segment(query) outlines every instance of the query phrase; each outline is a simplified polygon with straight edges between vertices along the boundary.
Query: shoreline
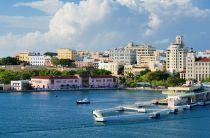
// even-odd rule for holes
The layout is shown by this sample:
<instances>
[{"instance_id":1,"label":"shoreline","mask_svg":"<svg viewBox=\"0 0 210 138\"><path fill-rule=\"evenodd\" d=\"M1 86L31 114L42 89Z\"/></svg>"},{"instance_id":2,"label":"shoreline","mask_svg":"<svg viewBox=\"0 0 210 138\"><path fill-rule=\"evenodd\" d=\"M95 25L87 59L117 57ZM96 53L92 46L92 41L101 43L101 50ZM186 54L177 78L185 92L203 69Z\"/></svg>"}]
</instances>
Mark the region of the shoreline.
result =
<instances>
[{"instance_id":1,"label":"shoreline","mask_svg":"<svg viewBox=\"0 0 210 138\"><path fill-rule=\"evenodd\" d=\"M166 89L162 89L152 88L143 88L137 87L135 88L124 88L127 90L139 90L152 91L164 91L169 89L164 88Z\"/></svg>"},{"instance_id":2,"label":"shoreline","mask_svg":"<svg viewBox=\"0 0 210 138\"><path fill-rule=\"evenodd\" d=\"M16 93L14 92L18 93L22 93L22 92L26 93L29 92L27 93L34 92L54 92L58 91L62 92L71 91L79 91L94 90L121 90L123 89L115 88L83 88L79 89L75 89L61 90L24 90L20 91L12 90L1 90L0 93Z\"/></svg>"},{"instance_id":3,"label":"shoreline","mask_svg":"<svg viewBox=\"0 0 210 138\"><path fill-rule=\"evenodd\" d=\"M153 91L163 91L168 89L162 89L146 88L142 88L136 87L138 88L84 88L76 89L60 90L24 90L20 91L12 90L1 90L0 93L23 93L21 92L25 93L29 92L27 93L36 92L54 92L58 91L62 92L71 91L80 91L95 90L138 90Z\"/></svg>"}]
</instances>

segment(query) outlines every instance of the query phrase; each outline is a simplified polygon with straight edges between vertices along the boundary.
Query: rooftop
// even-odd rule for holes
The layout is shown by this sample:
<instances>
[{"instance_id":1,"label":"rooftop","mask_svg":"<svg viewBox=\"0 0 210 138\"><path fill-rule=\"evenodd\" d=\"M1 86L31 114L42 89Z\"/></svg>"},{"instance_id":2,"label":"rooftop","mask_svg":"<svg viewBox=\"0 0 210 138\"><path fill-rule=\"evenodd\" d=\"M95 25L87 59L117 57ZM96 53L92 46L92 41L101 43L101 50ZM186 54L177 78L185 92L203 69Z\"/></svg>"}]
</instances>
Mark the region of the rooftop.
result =
<instances>
[{"instance_id":1,"label":"rooftop","mask_svg":"<svg viewBox=\"0 0 210 138\"><path fill-rule=\"evenodd\" d=\"M117 78L115 76L109 75L94 75L96 76L91 76L91 78Z\"/></svg>"},{"instance_id":2,"label":"rooftop","mask_svg":"<svg viewBox=\"0 0 210 138\"><path fill-rule=\"evenodd\" d=\"M210 58L205 58L207 57L203 58L199 57L200 58L196 58L195 61L198 62L210 62Z\"/></svg>"},{"instance_id":3,"label":"rooftop","mask_svg":"<svg viewBox=\"0 0 210 138\"><path fill-rule=\"evenodd\" d=\"M76 76L71 75L69 76L35 76L31 78L33 79L78 79L78 77Z\"/></svg>"}]
</instances>

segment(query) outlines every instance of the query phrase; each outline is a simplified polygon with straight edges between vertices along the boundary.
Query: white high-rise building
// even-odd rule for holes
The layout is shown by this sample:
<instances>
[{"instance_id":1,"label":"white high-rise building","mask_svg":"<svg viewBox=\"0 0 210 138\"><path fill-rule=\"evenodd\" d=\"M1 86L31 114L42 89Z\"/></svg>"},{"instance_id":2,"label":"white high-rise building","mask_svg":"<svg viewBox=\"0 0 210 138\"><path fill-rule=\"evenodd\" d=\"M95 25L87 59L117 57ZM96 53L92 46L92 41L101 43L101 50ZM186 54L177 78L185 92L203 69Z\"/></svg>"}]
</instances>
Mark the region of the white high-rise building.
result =
<instances>
[{"instance_id":1,"label":"white high-rise building","mask_svg":"<svg viewBox=\"0 0 210 138\"><path fill-rule=\"evenodd\" d=\"M109 59L114 62L116 62L129 65L131 64L135 64L136 62L136 51L137 45L132 44L134 43L129 43L126 47L120 48L116 48L110 51Z\"/></svg>"},{"instance_id":2,"label":"white high-rise building","mask_svg":"<svg viewBox=\"0 0 210 138\"><path fill-rule=\"evenodd\" d=\"M186 58L188 50L185 46L184 48L183 37L184 36L176 36L176 41L170 45L171 46L167 49L166 56L166 70L170 72L171 73L177 72L181 72L181 71L185 70L186 66Z\"/></svg>"}]
</instances>

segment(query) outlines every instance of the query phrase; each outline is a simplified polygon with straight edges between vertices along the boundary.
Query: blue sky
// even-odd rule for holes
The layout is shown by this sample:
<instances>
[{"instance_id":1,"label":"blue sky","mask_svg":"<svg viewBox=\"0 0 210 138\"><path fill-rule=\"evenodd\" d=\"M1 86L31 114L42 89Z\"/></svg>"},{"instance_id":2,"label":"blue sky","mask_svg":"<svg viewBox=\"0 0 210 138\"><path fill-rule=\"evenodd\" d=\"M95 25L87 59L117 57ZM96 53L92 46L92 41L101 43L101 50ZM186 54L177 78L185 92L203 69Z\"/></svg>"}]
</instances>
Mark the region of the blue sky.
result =
<instances>
[{"instance_id":1,"label":"blue sky","mask_svg":"<svg viewBox=\"0 0 210 138\"><path fill-rule=\"evenodd\" d=\"M1 2L0 7L0 11L1 15L16 16L34 16L43 15L44 13L35 9L28 7L15 7L14 5L21 2L26 2L39 1L37 0L0 0ZM78 0L61 0L64 2L73 2L77 3L80 1Z\"/></svg>"},{"instance_id":2,"label":"blue sky","mask_svg":"<svg viewBox=\"0 0 210 138\"><path fill-rule=\"evenodd\" d=\"M183 35L186 46L191 47L197 50L201 50L210 49L210 0L168 0L163 1L159 0L89 0L80 2L79 0L0 0L0 56L13 55L18 52L26 50L43 52L46 51L55 51L59 47L67 47L79 50L104 50L125 45L129 42L132 41L136 43L150 43L159 49L166 49L174 39L177 34Z\"/></svg>"}]
</instances>

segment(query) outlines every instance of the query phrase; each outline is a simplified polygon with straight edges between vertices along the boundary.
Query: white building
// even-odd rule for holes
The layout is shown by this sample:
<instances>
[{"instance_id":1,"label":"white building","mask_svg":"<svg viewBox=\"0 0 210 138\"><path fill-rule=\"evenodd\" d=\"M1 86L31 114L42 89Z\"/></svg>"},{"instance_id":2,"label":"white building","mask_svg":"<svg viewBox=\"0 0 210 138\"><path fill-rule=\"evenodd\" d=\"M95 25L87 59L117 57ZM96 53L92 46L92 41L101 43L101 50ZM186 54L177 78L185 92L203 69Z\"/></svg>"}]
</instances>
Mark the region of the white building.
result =
<instances>
[{"instance_id":1,"label":"white building","mask_svg":"<svg viewBox=\"0 0 210 138\"><path fill-rule=\"evenodd\" d=\"M176 41L170 45L171 46L167 49L166 56L167 60L166 61L166 70L170 72L171 73L177 72L181 72L181 71L185 70L186 66L186 58L188 50L188 49L184 47L183 38L182 36L177 36L176 39Z\"/></svg>"},{"instance_id":2,"label":"white building","mask_svg":"<svg viewBox=\"0 0 210 138\"><path fill-rule=\"evenodd\" d=\"M23 90L27 90L30 84L30 81L26 80L21 80L17 81L11 81L10 85L12 90L20 91Z\"/></svg>"},{"instance_id":3,"label":"white building","mask_svg":"<svg viewBox=\"0 0 210 138\"><path fill-rule=\"evenodd\" d=\"M113 75L118 75L118 72L120 68L121 67L123 66L116 62L109 62L105 63L103 62L99 62L98 67L98 69L104 69L109 71L112 72Z\"/></svg>"},{"instance_id":4,"label":"white building","mask_svg":"<svg viewBox=\"0 0 210 138\"><path fill-rule=\"evenodd\" d=\"M202 80L210 77L210 58L203 57L205 58L200 57L196 57L196 56L195 52L192 51L187 54L186 63L186 71L184 71L180 73L180 77L186 79L194 79L198 81L202 81Z\"/></svg>"},{"instance_id":5,"label":"white building","mask_svg":"<svg viewBox=\"0 0 210 138\"><path fill-rule=\"evenodd\" d=\"M126 47L120 48L116 48L110 51L109 59L114 62L116 62L124 64L135 64L136 62L136 50L137 46L132 43L129 43Z\"/></svg>"},{"instance_id":6,"label":"white building","mask_svg":"<svg viewBox=\"0 0 210 138\"><path fill-rule=\"evenodd\" d=\"M165 69L165 63L162 61L152 61L148 63L148 66L149 70L154 71L164 71Z\"/></svg>"},{"instance_id":7,"label":"white building","mask_svg":"<svg viewBox=\"0 0 210 138\"><path fill-rule=\"evenodd\" d=\"M29 56L29 61L30 65L35 66L52 66L51 61L51 57L43 55L42 55L39 53L31 53Z\"/></svg>"}]
</instances>

